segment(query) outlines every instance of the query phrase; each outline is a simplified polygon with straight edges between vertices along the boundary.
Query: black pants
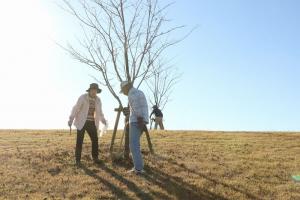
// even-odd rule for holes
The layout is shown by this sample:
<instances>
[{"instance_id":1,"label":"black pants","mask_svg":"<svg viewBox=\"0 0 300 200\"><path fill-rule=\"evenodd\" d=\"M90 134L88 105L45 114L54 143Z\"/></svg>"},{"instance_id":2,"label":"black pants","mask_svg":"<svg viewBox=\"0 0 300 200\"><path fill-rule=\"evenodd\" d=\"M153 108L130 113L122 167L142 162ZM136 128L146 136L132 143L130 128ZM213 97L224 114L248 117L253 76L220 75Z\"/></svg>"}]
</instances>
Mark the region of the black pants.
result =
<instances>
[{"instance_id":1,"label":"black pants","mask_svg":"<svg viewBox=\"0 0 300 200\"><path fill-rule=\"evenodd\" d=\"M83 130L77 130L77 137L76 148L75 153L76 161L80 161L81 157L82 148L84 137L85 131L87 131L91 140L92 144L92 155L93 159L97 159L98 157L98 139L96 126L94 121L87 121L82 129Z\"/></svg>"}]
</instances>

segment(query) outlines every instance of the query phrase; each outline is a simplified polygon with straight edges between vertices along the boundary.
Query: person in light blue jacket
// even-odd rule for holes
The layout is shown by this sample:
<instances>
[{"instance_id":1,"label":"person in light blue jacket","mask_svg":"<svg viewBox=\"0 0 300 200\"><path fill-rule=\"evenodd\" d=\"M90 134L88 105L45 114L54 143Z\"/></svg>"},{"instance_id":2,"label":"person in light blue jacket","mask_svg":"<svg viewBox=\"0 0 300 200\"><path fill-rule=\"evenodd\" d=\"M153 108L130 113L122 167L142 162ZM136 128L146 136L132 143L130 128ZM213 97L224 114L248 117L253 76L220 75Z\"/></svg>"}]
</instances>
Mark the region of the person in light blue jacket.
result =
<instances>
[{"instance_id":1,"label":"person in light blue jacket","mask_svg":"<svg viewBox=\"0 0 300 200\"><path fill-rule=\"evenodd\" d=\"M121 83L121 92L128 97L130 112L129 121L129 143L134 165L133 169L129 171L131 173L140 174L144 172L143 169L144 165L140 147L140 137L145 127L149 122L148 116L148 106L146 98L143 92L133 87L132 83L125 81Z\"/></svg>"}]
</instances>

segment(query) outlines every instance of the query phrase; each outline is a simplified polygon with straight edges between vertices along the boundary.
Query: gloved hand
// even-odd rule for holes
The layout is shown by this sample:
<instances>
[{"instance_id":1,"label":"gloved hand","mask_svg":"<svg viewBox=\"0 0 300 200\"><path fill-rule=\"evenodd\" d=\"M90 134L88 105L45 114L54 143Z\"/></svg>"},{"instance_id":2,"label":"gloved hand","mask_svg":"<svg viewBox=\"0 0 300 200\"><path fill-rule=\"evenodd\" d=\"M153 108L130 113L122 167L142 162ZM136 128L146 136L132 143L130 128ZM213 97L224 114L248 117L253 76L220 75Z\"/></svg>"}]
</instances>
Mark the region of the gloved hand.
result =
<instances>
[{"instance_id":1,"label":"gloved hand","mask_svg":"<svg viewBox=\"0 0 300 200\"><path fill-rule=\"evenodd\" d=\"M125 122L125 128L128 129L129 129L129 122Z\"/></svg>"},{"instance_id":2,"label":"gloved hand","mask_svg":"<svg viewBox=\"0 0 300 200\"><path fill-rule=\"evenodd\" d=\"M138 125L141 130L143 130L145 126L145 123L143 117L139 117L137 118L138 122Z\"/></svg>"},{"instance_id":3,"label":"gloved hand","mask_svg":"<svg viewBox=\"0 0 300 200\"><path fill-rule=\"evenodd\" d=\"M100 121L103 123L101 124L107 125L107 121L104 119Z\"/></svg>"}]
</instances>

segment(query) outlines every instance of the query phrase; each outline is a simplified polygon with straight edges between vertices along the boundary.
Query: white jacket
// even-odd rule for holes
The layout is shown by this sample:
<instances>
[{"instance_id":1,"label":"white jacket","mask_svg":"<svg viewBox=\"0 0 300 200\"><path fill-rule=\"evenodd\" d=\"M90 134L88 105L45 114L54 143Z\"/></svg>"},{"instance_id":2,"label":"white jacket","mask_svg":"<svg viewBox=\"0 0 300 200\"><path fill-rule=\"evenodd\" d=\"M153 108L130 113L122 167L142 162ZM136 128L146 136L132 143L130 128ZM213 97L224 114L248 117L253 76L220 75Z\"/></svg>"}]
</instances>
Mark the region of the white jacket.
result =
<instances>
[{"instance_id":1,"label":"white jacket","mask_svg":"<svg viewBox=\"0 0 300 200\"><path fill-rule=\"evenodd\" d=\"M69 119L72 123L75 118L74 126L75 125L78 130L81 130L84 126L85 123L87 119L89 107L89 94L84 94L80 96L76 104L73 108ZM102 104L100 99L97 95L95 105L95 124L98 131L99 129L99 121L102 121L100 122L105 123L106 119L105 121L104 115L102 111Z\"/></svg>"}]
</instances>

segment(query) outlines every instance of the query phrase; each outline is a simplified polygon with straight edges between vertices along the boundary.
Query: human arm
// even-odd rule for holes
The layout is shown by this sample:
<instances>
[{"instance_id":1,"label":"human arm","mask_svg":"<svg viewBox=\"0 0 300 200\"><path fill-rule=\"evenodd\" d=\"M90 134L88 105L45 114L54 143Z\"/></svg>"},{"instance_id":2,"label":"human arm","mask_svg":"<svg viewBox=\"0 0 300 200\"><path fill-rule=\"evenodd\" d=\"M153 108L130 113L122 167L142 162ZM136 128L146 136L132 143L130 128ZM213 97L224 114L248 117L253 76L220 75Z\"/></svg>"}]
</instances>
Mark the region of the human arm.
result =
<instances>
[{"instance_id":1,"label":"human arm","mask_svg":"<svg viewBox=\"0 0 300 200\"><path fill-rule=\"evenodd\" d=\"M70 126L71 127L73 123L75 117L80 110L81 107L83 103L83 96L80 96L77 101L76 103L73 107L71 113L69 117L68 126Z\"/></svg>"}]
</instances>

